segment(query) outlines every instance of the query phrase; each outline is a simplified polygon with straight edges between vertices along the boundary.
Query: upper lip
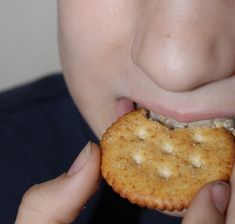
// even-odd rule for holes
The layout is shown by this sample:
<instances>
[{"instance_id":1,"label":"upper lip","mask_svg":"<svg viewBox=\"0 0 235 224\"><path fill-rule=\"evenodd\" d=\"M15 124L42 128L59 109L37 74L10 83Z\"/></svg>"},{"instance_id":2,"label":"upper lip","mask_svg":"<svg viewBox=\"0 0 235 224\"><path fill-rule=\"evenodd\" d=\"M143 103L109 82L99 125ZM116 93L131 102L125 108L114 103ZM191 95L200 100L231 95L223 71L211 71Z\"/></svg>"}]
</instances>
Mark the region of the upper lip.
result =
<instances>
[{"instance_id":1,"label":"upper lip","mask_svg":"<svg viewBox=\"0 0 235 224\"><path fill-rule=\"evenodd\" d=\"M129 77L128 83L126 89L123 90L124 97L140 105L156 114L181 122L187 122L187 123L196 121L220 118L235 118L235 105L234 101L235 89L234 87L235 83L235 74L227 79L221 79L196 88L190 91L174 92L161 88L157 84L146 78L145 74L139 74L143 76L138 76L135 78Z\"/></svg>"}]
</instances>

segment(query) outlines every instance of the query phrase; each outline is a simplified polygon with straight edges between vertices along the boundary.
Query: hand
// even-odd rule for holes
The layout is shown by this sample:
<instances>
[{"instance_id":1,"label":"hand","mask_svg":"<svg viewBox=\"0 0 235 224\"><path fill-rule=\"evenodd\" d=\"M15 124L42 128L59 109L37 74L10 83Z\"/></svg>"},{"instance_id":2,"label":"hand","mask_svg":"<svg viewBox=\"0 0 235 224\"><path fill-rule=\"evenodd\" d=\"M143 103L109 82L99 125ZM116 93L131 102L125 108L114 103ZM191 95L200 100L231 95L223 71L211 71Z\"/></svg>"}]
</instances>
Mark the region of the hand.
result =
<instances>
[{"instance_id":1,"label":"hand","mask_svg":"<svg viewBox=\"0 0 235 224\"><path fill-rule=\"evenodd\" d=\"M187 211L182 223L183 224L204 224L202 223L209 224L234 224L235 222L235 168L234 166L230 182L230 184L223 182L216 182L208 184L201 189L195 197Z\"/></svg>"},{"instance_id":2,"label":"hand","mask_svg":"<svg viewBox=\"0 0 235 224\"><path fill-rule=\"evenodd\" d=\"M20 205L17 217L16 224L26 224L30 223L39 224L57 224L62 223L67 224L71 223L75 219L86 202L95 191L98 184L100 164L100 152L97 146L93 144L86 146L75 161L68 172L63 174L55 179L41 184L35 185L26 192ZM235 219L235 169L234 167L230 182L231 188L229 184L222 182L217 182L208 184L201 189L195 197L187 211L182 224L204 224L233 224Z\"/></svg>"},{"instance_id":3,"label":"hand","mask_svg":"<svg viewBox=\"0 0 235 224\"><path fill-rule=\"evenodd\" d=\"M16 222L16 224L26 224L30 223L39 224L67 224L72 223L77 216L84 205L94 192L96 191L99 179L100 163L100 151L96 145L87 143L88 144L79 155L67 173L65 173L55 179L34 186L25 193L18 211Z\"/></svg>"}]
</instances>

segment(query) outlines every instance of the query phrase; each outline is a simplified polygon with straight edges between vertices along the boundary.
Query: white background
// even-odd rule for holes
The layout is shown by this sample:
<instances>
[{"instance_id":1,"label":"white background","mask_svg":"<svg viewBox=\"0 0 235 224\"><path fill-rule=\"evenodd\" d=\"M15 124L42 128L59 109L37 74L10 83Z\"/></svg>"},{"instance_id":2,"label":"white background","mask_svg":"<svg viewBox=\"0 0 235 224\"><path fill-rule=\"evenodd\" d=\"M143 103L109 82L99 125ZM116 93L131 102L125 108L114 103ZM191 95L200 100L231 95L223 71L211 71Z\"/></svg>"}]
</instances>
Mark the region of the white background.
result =
<instances>
[{"instance_id":1,"label":"white background","mask_svg":"<svg viewBox=\"0 0 235 224\"><path fill-rule=\"evenodd\" d=\"M56 0L0 0L0 91L2 91L36 79L49 73L53 72L60 71L60 66L57 45Z\"/></svg>"}]
</instances>

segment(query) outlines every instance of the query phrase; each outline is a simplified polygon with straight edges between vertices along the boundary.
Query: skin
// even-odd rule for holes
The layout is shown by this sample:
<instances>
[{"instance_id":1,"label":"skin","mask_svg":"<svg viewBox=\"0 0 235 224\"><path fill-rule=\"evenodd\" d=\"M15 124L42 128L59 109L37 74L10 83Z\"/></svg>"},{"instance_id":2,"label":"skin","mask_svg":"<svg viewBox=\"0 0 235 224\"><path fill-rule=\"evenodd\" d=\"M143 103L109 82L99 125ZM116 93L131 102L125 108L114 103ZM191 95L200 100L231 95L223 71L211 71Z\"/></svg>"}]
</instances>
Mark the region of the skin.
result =
<instances>
[{"instance_id":1,"label":"skin","mask_svg":"<svg viewBox=\"0 0 235 224\"><path fill-rule=\"evenodd\" d=\"M89 0L72 0L68 1L59 1L59 33L61 60L68 85L75 101L82 113L99 138L106 128L119 116L132 109L132 100L155 112L180 121L191 121L221 117L235 117L235 104L231 104L235 91L235 2L231 0L227 1L215 0L212 5L210 0L194 0L188 1L184 0L162 1L152 0L148 1L140 0L99 1Z\"/></svg>"},{"instance_id":2,"label":"skin","mask_svg":"<svg viewBox=\"0 0 235 224\"><path fill-rule=\"evenodd\" d=\"M102 0L58 0L59 46L62 66L68 87L75 102L82 114L99 139L108 126L120 116L129 111L133 110L133 101L145 107L156 113L181 121L193 121L223 117L235 117L235 104L231 103L235 94L235 0L229 0L157 0ZM80 209L88 198L92 195L99 178L99 163L100 155L96 145L92 145L89 158L82 169L78 169L73 176L62 175L56 179L34 187L27 192L19 211L17 223L24 223L39 214L43 220L37 223L70 223L79 213ZM234 171L230 183L210 183L200 190L189 208L184 219L183 224L206 223L224 223L231 224L235 218L233 212L235 206ZM62 193L74 197L80 193L76 191L81 184L85 184L91 188L84 188L83 196L71 205L65 203L66 199L58 197ZM54 205L61 204L66 206L66 212L60 213L64 208L56 208L56 214L63 214L59 217L55 215L50 206L46 206L45 199ZM91 180L88 184L83 172L88 172Z\"/></svg>"}]
</instances>

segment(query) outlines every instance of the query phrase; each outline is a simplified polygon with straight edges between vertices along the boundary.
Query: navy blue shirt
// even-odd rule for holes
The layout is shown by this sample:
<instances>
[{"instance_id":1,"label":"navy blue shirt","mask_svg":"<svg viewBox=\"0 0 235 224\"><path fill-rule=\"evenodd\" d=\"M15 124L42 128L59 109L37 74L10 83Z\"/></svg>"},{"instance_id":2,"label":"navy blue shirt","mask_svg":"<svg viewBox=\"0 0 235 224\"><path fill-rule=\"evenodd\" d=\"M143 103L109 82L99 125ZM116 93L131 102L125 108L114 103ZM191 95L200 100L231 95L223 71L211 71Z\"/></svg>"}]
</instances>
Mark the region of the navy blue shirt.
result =
<instances>
[{"instance_id":1,"label":"navy blue shirt","mask_svg":"<svg viewBox=\"0 0 235 224\"><path fill-rule=\"evenodd\" d=\"M84 120L75 106L69 94L62 75L60 74L53 74L31 83L4 92L0 94L0 169L1 173L0 192L0 223L8 224L14 223L16 216L18 207L25 191L33 185L54 178L67 170L84 146L89 140L98 143L96 138ZM148 209L144 209L130 203L118 195L103 181L101 180L100 189L90 200L78 218L74 223L78 224L107 223L149 224L153 223L170 224L175 224L180 223L180 219L167 216L157 212Z\"/></svg>"}]
</instances>

